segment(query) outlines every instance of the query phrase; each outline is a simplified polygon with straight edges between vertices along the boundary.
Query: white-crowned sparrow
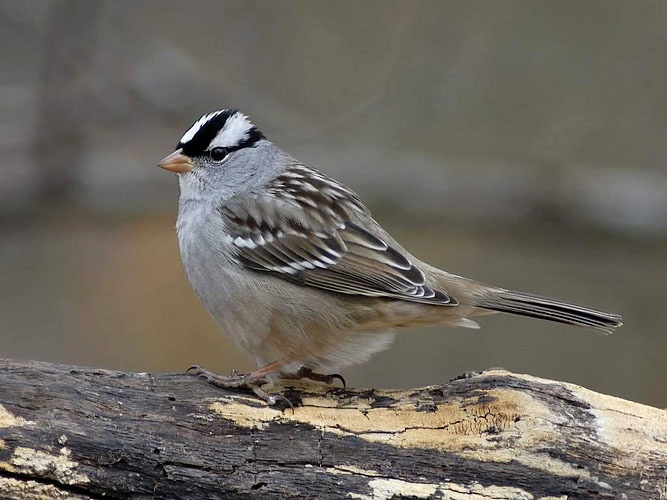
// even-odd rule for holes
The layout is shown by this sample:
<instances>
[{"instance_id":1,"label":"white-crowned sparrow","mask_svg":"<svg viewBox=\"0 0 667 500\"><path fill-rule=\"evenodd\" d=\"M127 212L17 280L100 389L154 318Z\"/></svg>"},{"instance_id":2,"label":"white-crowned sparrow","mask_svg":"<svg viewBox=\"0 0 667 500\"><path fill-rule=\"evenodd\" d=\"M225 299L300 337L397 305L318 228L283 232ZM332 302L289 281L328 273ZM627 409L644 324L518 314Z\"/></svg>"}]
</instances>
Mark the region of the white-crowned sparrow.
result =
<instances>
[{"instance_id":1,"label":"white-crowned sparrow","mask_svg":"<svg viewBox=\"0 0 667 500\"><path fill-rule=\"evenodd\" d=\"M185 132L173 153L163 159L158 166L178 174L180 190L177 230L183 266L194 290L223 331L234 341L238 348L254 357L260 369L246 376L219 377L200 369L195 372L223 387L249 387L271 401L258 385L270 375L302 376L331 382L331 374L348 365L362 362L390 345L395 327L439 324L479 328L470 317L500 311L586 327L609 333L622 324L620 316L546 298L487 285L437 269L413 257L377 223L355 193L332 178L296 160L272 143L238 110L223 110L203 115Z\"/></svg>"}]
</instances>

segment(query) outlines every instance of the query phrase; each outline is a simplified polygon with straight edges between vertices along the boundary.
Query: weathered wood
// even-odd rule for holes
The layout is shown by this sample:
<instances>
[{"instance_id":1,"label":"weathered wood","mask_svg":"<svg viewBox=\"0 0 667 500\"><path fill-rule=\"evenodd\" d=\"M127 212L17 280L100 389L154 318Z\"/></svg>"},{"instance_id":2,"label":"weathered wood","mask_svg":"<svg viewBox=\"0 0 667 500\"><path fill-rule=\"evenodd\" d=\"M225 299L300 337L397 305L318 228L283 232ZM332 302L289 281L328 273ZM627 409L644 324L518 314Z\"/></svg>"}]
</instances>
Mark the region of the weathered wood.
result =
<instances>
[{"instance_id":1,"label":"weathered wood","mask_svg":"<svg viewBox=\"0 0 667 500\"><path fill-rule=\"evenodd\" d=\"M345 390L312 384L283 389L291 398L300 397L303 405L283 412L271 409L248 394L224 392L185 374L124 373L43 363L0 360L0 498L144 499L253 498L382 498L511 499L667 499L667 412L593 392L578 386L495 370L457 379L443 385L409 390Z\"/></svg>"}]
</instances>

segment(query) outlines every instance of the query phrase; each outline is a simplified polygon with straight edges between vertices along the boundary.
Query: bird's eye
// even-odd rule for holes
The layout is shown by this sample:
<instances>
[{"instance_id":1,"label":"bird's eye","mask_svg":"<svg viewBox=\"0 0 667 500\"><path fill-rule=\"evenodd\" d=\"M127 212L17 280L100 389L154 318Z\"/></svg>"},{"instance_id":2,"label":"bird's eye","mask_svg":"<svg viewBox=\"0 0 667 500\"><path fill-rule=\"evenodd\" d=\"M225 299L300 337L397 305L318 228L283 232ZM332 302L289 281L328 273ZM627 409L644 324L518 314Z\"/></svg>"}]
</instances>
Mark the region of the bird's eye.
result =
<instances>
[{"instance_id":1,"label":"bird's eye","mask_svg":"<svg viewBox=\"0 0 667 500\"><path fill-rule=\"evenodd\" d=\"M227 152L226 148L220 147L216 147L212 149L211 149L209 153L210 158L215 161L219 161L223 160L226 156Z\"/></svg>"}]
</instances>

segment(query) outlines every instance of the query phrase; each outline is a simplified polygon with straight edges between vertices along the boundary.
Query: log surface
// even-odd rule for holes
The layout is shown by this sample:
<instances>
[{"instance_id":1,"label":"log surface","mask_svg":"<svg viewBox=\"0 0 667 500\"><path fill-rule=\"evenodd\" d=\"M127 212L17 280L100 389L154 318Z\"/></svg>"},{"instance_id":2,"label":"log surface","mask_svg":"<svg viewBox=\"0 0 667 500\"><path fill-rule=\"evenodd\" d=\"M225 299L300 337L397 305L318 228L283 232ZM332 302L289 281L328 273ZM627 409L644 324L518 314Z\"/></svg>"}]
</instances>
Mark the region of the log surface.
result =
<instances>
[{"instance_id":1,"label":"log surface","mask_svg":"<svg viewBox=\"0 0 667 500\"><path fill-rule=\"evenodd\" d=\"M293 384L279 389L303 403L292 411L271 409L250 394L225 392L185 374L126 373L27 361L0 360L0 498L134 499L335 498L380 499L407 498L486 499L667 499L667 411L599 394L571 384L494 370L456 379L442 385L406 390L339 389L313 384Z\"/></svg>"}]
</instances>

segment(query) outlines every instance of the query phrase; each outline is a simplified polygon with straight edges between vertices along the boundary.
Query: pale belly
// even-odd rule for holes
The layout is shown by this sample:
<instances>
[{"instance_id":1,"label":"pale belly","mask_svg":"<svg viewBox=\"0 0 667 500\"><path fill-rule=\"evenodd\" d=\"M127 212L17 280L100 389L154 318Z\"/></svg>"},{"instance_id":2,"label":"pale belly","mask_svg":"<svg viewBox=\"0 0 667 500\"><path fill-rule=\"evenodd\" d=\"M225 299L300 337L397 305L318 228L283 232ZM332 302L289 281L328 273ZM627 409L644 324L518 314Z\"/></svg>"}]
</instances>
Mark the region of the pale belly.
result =
<instances>
[{"instance_id":1,"label":"pale belly","mask_svg":"<svg viewBox=\"0 0 667 500\"><path fill-rule=\"evenodd\" d=\"M196 293L222 330L240 350L253 357L259 367L278 360L287 363L287 371L297 370L301 364L323 372L336 371L345 366L364 362L373 354L387 348L393 339L393 328L407 325L445 323L444 310L438 306L427 307L406 301L385 300L359 296L337 294L292 283L278 276L241 267L230 252L230 246L223 244L224 227L218 214L199 214L195 216L189 215L188 220L179 219L177 226L182 259L186 274ZM454 317L452 324L461 319Z\"/></svg>"}]
</instances>

